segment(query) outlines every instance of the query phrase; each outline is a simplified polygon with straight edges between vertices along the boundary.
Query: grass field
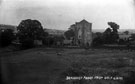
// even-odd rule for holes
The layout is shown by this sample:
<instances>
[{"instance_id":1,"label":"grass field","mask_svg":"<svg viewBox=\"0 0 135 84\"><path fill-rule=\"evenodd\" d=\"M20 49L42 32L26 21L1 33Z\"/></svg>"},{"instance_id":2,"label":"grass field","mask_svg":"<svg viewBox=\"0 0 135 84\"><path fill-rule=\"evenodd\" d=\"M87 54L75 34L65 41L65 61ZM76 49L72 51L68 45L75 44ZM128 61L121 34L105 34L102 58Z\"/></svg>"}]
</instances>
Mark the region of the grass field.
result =
<instances>
[{"instance_id":1,"label":"grass field","mask_svg":"<svg viewBox=\"0 0 135 84\"><path fill-rule=\"evenodd\" d=\"M18 51L11 52L7 50L7 51L2 50L0 51L1 61L1 65L2 77L6 84L126 84L126 81L133 82L130 79L131 74L134 74L135 68L135 51L121 50L123 51L117 50L97 49L91 49L87 50L83 49L69 49L45 48L33 48L33 49ZM89 80L66 80L67 75L68 76L86 76L90 77L99 76L107 77L105 76L116 77L122 77L125 79L121 80L115 80L111 79L107 80L102 79L102 80L97 79Z\"/></svg>"}]
</instances>

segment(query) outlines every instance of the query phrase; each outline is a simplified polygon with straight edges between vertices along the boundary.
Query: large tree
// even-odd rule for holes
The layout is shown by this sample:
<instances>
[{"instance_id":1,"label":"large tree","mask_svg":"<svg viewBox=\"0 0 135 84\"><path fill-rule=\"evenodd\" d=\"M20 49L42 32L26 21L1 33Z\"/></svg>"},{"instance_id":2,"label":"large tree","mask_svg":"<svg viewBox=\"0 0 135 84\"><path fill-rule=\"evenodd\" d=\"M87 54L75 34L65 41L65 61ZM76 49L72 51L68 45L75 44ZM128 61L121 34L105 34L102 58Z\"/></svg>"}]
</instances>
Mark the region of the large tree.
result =
<instances>
[{"instance_id":1,"label":"large tree","mask_svg":"<svg viewBox=\"0 0 135 84\"><path fill-rule=\"evenodd\" d=\"M34 20L29 19L25 20L21 21L21 22L17 28L19 37L20 39L21 41L21 39L30 38L34 40L37 39L42 39L42 37L44 33L44 32L43 28L41 24L38 20Z\"/></svg>"},{"instance_id":2,"label":"large tree","mask_svg":"<svg viewBox=\"0 0 135 84\"><path fill-rule=\"evenodd\" d=\"M112 42L115 43L116 43L119 38L118 31L119 27L120 27L117 23L113 22L108 22L108 25L112 28L112 32L111 37L112 35Z\"/></svg>"},{"instance_id":3,"label":"large tree","mask_svg":"<svg viewBox=\"0 0 135 84\"><path fill-rule=\"evenodd\" d=\"M105 44L108 44L112 42L112 32L111 28L108 28L104 31L103 35L103 39Z\"/></svg>"},{"instance_id":4,"label":"large tree","mask_svg":"<svg viewBox=\"0 0 135 84\"><path fill-rule=\"evenodd\" d=\"M107 28L105 31L103 37L104 35L103 39L104 37L104 42L109 44L112 43L116 43L119 37L118 33L119 25L114 22L108 22L108 24L110 27L111 28Z\"/></svg>"},{"instance_id":5,"label":"large tree","mask_svg":"<svg viewBox=\"0 0 135 84\"><path fill-rule=\"evenodd\" d=\"M119 28L119 25L114 22L108 22L108 24L112 29L113 31L111 32L117 33Z\"/></svg>"},{"instance_id":6,"label":"large tree","mask_svg":"<svg viewBox=\"0 0 135 84\"><path fill-rule=\"evenodd\" d=\"M25 19L27 20L22 20L20 24L19 24L17 28L18 32L17 36L19 37L20 43L22 43L22 45L28 47L26 46L31 47L32 47L34 42L34 40L42 40L40 39L44 38L45 34L46 35L40 22L37 20Z\"/></svg>"}]
</instances>

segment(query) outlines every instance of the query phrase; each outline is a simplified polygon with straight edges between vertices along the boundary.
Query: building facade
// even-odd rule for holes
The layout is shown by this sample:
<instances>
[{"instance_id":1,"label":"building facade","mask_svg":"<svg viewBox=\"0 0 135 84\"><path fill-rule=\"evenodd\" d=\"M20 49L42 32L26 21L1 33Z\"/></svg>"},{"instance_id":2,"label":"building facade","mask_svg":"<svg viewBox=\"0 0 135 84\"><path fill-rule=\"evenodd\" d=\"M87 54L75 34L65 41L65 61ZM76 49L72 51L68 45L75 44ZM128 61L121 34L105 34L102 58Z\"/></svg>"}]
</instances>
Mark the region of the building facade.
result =
<instances>
[{"instance_id":1,"label":"building facade","mask_svg":"<svg viewBox=\"0 0 135 84\"><path fill-rule=\"evenodd\" d=\"M83 20L79 22L77 22L74 24L70 26L70 30L71 29L74 31L75 35L74 40L73 38L73 43L76 45L83 45L81 46L85 45L90 46L92 42L92 23L87 22L89 21Z\"/></svg>"}]
</instances>

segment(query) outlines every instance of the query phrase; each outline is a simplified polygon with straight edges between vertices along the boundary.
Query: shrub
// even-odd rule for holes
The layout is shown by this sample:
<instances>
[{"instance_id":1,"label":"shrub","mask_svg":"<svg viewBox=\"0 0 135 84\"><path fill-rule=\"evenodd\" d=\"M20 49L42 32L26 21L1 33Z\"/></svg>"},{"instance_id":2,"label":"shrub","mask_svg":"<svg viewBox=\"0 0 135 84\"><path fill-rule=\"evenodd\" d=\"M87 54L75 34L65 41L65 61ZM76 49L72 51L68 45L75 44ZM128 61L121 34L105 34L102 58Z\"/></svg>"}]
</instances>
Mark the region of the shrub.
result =
<instances>
[{"instance_id":1,"label":"shrub","mask_svg":"<svg viewBox=\"0 0 135 84\"><path fill-rule=\"evenodd\" d=\"M28 38L26 39L25 39L20 43L22 43L21 48L22 49L28 49L34 47L34 41L32 39Z\"/></svg>"},{"instance_id":2,"label":"shrub","mask_svg":"<svg viewBox=\"0 0 135 84\"><path fill-rule=\"evenodd\" d=\"M103 43L103 41L102 37L97 37L93 39L92 46L93 47L101 46Z\"/></svg>"},{"instance_id":3,"label":"shrub","mask_svg":"<svg viewBox=\"0 0 135 84\"><path fill-rule=\"evenodd\" d=\"M0 33L1 33L0 36L0 46L5 47L9 45L10 45L14 38L13 30L9 29L4 29L6 30L1 30Z\"/></svg>"}]
</instances>

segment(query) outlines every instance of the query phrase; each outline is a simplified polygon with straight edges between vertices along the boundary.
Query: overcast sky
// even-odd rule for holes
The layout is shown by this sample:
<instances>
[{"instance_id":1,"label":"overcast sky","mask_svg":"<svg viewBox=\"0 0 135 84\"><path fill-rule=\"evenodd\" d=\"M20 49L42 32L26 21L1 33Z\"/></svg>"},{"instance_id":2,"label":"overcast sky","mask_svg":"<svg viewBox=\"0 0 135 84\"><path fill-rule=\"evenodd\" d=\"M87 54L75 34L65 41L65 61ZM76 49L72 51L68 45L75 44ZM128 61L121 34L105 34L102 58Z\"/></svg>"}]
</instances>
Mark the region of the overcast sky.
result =
<instances>
[{"instance_id":1,"label":"overcast sky","mask_svg":"<svg viewBox=\"0 0 135 84\"><path fill-rule=\"evenodd\" d=\"M0 0L0 24L6 24L17 25L22 21L20 20L29 19L35 19L39 20L42 24L44 28L57 29L67 30L70 26L71 25L82 20L83 19L85 19L93 24L92 27L94 29L105 29L108 27L107 22L111 21L115 22L120 25L120 28L123 29L135 29L135 9L133 0Z\"/></svg>"}]
</instances>

